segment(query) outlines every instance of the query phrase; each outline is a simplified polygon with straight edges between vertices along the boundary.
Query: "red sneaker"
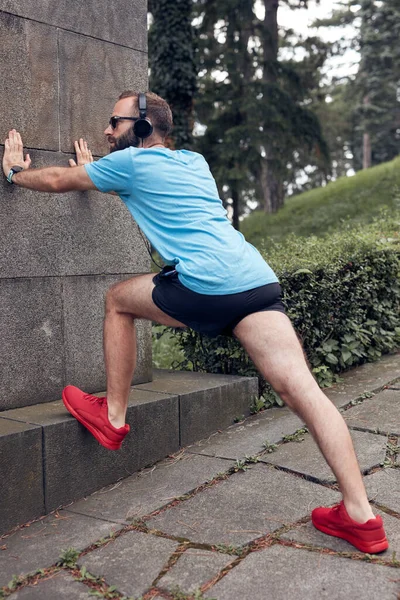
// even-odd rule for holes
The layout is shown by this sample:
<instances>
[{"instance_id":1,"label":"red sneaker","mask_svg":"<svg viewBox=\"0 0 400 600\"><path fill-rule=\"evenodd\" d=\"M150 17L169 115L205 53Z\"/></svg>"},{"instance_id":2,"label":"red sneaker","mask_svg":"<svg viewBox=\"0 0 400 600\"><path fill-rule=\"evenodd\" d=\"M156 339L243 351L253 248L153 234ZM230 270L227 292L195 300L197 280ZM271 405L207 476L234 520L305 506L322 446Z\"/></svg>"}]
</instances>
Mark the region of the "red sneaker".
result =
<instances>
[{"instance_id":1,"label":"red sneaker","mask_svg":"<svg viewBox=\"0 0 400 600\"><path fill-rule=\"evenodd\" d=\"M318 507L312 511L312 524L319 530L329 535L341 538L349 542L359 550L366 553L373 554L382 552L388 548L388 542L384 530L382 518L378 515L374 518L362 524L355 521L349 516L344 505L343 500L339 503L331 508Z\"/></svg>"},{"instance_id":2,"label":"red sneaker","mask_svg":"<svg viewBox=\"0 0 400 600\"><path fill-rule=\"evenodd\" d=\"M70 413L83 425L91 432L101 445L111 450L118 450L121 446L122 442L127 434L130 430L130 426L127 424L120 428L116 428L109 422L108 415L107 399L94 396L85 393L76 387L72 386L66 386L62 393L62 398L65 406Z\"/></svg>"}]
</instances>

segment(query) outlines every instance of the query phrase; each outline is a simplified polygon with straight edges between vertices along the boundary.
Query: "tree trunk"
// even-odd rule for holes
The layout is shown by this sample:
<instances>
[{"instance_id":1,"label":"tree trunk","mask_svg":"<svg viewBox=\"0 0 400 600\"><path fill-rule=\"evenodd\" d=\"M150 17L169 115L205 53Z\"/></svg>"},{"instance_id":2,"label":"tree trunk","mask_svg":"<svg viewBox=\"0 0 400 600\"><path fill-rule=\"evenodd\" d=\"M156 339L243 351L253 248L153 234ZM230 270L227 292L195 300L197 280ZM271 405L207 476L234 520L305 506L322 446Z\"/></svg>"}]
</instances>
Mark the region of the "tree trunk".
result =
<instances>
[{"instance_id":1,"label":"tree trunk","mask_svg":"<svg viewBox=\"0 0 400 600\"><path fill-rule=\"evenodd\" d=\"M268 159L262 159L261 162L260 185L264 203L264 212L269 213L273 213L278 211L283 206L284 202L283 185L279 177L277 177Z\"/></svg>"},{"instance_id":2,"label":"tree trunk","mask_svg":"<svg viewBox=\"0 0 400 600\"><path fill-rule=\"evenodd\" d=\"M239 194L238 190L236 186L232 186L231 189L232 200L233 202L232 207L233 211L232 216L232 225L233 225L235 229L239 231Z\"/></svg>"},{"instance_id":3,"label":"tree trunk","mask_svg":"<svg viewBox=\"0 0 400 600\"><path fill-rule=\"evenodd\" d=\"M372 154L371 151L371 144L370 135L367 131L363 135L363 169L366 169L371 167Z\"/></svg>"},{"instance_id":4,"label":"tree trunk","mask_svg":"<svg viewBox=\"0 0 400 600\"><path fill-rule=\"evenodd\" d=\"M363 135L363 170L371 167L372 156L371 149L371 142L370 135L366 130ZM367 106L369 103L369 99L368 95L364 97L363 102L364 106Z\"/></svg>"},{"instance_id":5,"label":"tree trunk","mask_svg":"<svg viewBox=\"0 0 400 600\"><path fill-rule=\"evenodd\" d=\"M263 79L266 83L274 85L277 81L278 51L278 34L277 13L279 5L279 0L264 0L265 14L262 30L263 58ZM266 158L260 157L261 171L260 184L264 201L264 211L267 213L276 212L283 204L283 186L278 173L272 166L272 150L266 146ZM268 97L266 101L268 104Z\"/></svg>"}]
</instances>

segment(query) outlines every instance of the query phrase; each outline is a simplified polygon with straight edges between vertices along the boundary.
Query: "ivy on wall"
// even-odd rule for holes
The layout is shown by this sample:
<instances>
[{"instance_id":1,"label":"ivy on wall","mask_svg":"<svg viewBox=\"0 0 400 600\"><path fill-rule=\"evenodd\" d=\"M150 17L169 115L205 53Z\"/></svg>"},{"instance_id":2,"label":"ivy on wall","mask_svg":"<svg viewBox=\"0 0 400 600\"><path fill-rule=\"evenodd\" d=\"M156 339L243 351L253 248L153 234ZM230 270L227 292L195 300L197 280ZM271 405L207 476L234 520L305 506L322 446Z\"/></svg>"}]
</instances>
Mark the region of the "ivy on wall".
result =
<instances>
[{"instance_id":1,"label":"ivy on wall","mask_svg":"<svg viewBox=\"0 0 400 600\"><path fill-rule=\"evenodd\" d=\"M170 105L173 113L174 127L170 142L173 147L191 149L193 140L192 136L193 122L193 98L196 90L197 72L195 60L195 39L191 22L192 18L192 0L149 0L148 9L152 16L152 23L149 32L150 89L165 99Z\"/></svg>"}]
</instances>

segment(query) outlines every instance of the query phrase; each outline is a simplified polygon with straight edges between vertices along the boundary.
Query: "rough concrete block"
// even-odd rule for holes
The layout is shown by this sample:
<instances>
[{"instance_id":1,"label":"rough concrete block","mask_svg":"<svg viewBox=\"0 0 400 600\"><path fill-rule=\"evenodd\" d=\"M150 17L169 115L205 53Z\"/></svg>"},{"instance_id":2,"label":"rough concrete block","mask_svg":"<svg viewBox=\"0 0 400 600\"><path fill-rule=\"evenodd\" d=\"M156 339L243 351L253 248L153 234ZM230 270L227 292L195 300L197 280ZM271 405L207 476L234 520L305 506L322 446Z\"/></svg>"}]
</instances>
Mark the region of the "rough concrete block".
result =
<instances>
[{"instance_id":1,"label":"rough concrete block","mask_svg":"<svg viewBox=\"0 0 400 600\"><path fill-rule=\"evenodd\" d=\"M219 483L203 490L191 498L172 507L147 521L150 528L154 528L170 535L186 538L195 543L238 545L245 544L268 533L275 531L284 525L292 523L310 514L311 510L319 505L332 504L338 500L339 493L335 491L261 464L256 464L244 472L238 473Z\"/></svg>"},{"instance_id":2,"label":"rough concrete block","mask_svg":"<svg viewBox=\"0 0 400 600\"><path fill-rule=\"evenodd\" d=\"M57 600L71 600L72 597L75 600L93 600L93 595L88 587L77 581L70 575L62 571L52 576L48 579L39 580L35 587L31 586L25 587L14 594L13 600L53 600L57 597Z\"/></svg>"},{"instance_id":3,"label":"rough concrete block","mask_svg":"<svg viewBox=\"0 0 400 600\"><path fill-rule=\"evenodd\" d=\"M394 381L399 380L400 364L400 352L381 357L378 362L370 363L366 363L345 373L341 374L341 382L329 388L324 389L325 393L338 408L345 405L366 393L371 392L376 392L389 383Z\"/></svg>"},{"instance_id":4,"label":"rough concrete block","mask_svg":"<svg viewBox=\"0 0 400 600\"><path fill-rule=\"evenodd\" d=\"M65 363L66 381L89 392L102 390L106 389L106 381L103 354L103 334L104 298L107 290L114 284L124 278L123 276L89 276L85 277L68 277L63 279L63 294L65 345ZM134 381L139 383L151 380L152 368L151 322L137 321L136 325L139 351Z\"/></svg>"},{"instance_id":5,"label":"rough concrete block","mask_svg":"<svg viewBox=\"0 0 400 600\"><path fill-rule=\"evenodd\" d=\"M74 140L82 136L86 138L93 154L98 156L107 153L108 149L103 132L107 126L114 105L120 93L128 89L143 91L147 89L147 55L127 48L60 30L59 35L60 83L60 111L61 145L62 151L70 152Z\"/></svg>"},{"instance_id":6,"label":"rough concrete block","mask_svg":"<svg viewBox=\"0 0 400 600\"><path fill-rule=\"evenodd\" d=\"M364 478L364 482L367 490L368 498L379 505L384 506L400 514L400 468L387 468L369 475Z\"/></svg>"},{"instance_id":7,"label":"rough concrete block","mask_svg":"<svg viewBox=\"0 0 400 600\"><path fill-rule=\"evenodd\" d=\"M215 577L224 568L228 566L237 557L229 557L226 555L215 552L193 548L186 550L174 565L157 583L158 587L167 589L171 591L178 587L180 591L187 594L194 593L205 583Z\"/></svg>"},{"instance_id":8,"label":"rough concrete block","mask_svg":"<svg viewBox=\"0 0 400 600\"><path fill-rule=\"evenodd\" d=\"M151 536L137 531L131 531L121 536L111 545L100 548L81 558L78 562L79 567L85 566L90 573L103 576L109 585L114 585L124 596L137 597L142 594L151 587L153 582L178 546L178 542L155 536Z\"/></svg>"},{"instance_id":9,"label":"rough concrete block","mask_svg":"<svg viewBox=\"0 0 400 600\"><path fill-rule=\"evenodd\" d=\"M336 481L333 473L323 457L311 435L305 433L302 437L304 441L294 441L281 445L276 452L268 453L264 454L261 458L262 461L290 469L297 472L315 477L321 481L328 482ZM350 431L356 455L359 457L361 472L383 463L386 453L387 437L358 431Z\"/></svg>"},{"instance_id":10,"label":"rough concrete block","mask_svg":"<svg viewBox=\"0 0 400 600\"><path fill-rule=\"evenodd\" d=\"M0 79L2 83L0 89L0 139L2 143L11 127L23 133L25 144L30 147L59 150L58 98L57 35L55 29L43 24L22 19L9 14L0 12L0 35L2 47L2 54L0 64Z\"/></svg>"},{"instance_id":11,"label":"rough concrete block","mask_svg":"<svg viewBox=\"0 0 400 600\"><path fill-rule=\"evenodd\" d=\"M44 513L44 505L42 459L42 435L40 427L6 419L0 417L0 476L2 484L0 486L0 535L5 533L17 525L24 523L38 517Z\"/></svg>"},{"instance_id":12,"label":"rough concrete block","mask_svg":"<svg viewBox=\"0 0 400 600\"><path fill-rule=\"evenodd\" d=\"M142 385L140 389L176 394L180 396L180 424L181 446L185 446L205 437L217 430L230 426L238 415L249 416L252 399L258 392L258 378L252 378L201 373L154 370L153 375L153 382Z\"/></svg>"},{"instance_id":13,"label":"rough concrete block","mask_svg":"<svg viewBox=\"0 0 400 600\"><path fill-rule=\"evenodd\" d=\"M387 389L370 398L365 399L361 404L353 406L348 410L343 415L349 427L356 427L382 433L400 435L400 390L391 390Z\"/></svg>"},{"instance_id":14,"label":"rough concrete block","mask_svg":"<svg viewBox=\"0 0 400 600\"><path fill-rule=\"evenodd\" d=\"M0 183L0 273L3 278L127 273L144 273L150 271L150 259L139 231L128 210L119 198L97 192L57 194L52 195L23 189L9 184L3 179ZM60 166L68 167L68 158L73 156L50 152L32 151L31 155L33 167Z\"/></svg>"},{"instance_id":15,"label":"rough concrete block","mask_svg":"<svg viewBox=\"0 0 400 600\"><path fill-rule=\"evenodd\" d=\"M148 393L133 388L130 395L127 417L131 430L119 451L111 451L101 446L87 430L67 412L61 400L49 403L7 411L1 416L26 423L34 423L43 427L45 490L45 507L47 512L92 493L97 490L132 474L144 467L154 463L179 450L178 396Z\"/></svg>"},{"instance_id":16,"label":"rough concrete block","mask_svg":"<svg viewBox=\"0 0 400 600\"><path fill-rule=\"evenodd\" d=\"M225 460L180 453L179 458L173 457L166 460L127 478L117 487L111 485L109 489L103 489L89 497L79 501L68 507L68 511L84 514L102 519L107 519L124 523L129 523L163 507L174 499L183 495L211 480L219 473L227 471L234 463Z\"/></svg>"},{"instance_id":17,"label":"rough concrete block","mask_svg":"<svg viewBox=\"0 0 400 600\"><path fill-rule=\"evenodd\" d=\"M81 0L37 0L33 3L25 0L0 0L0 10L5 11L62 28L119 44L144 51L147 49L147 3L143 0L112 0L112 4L95 0L85 0L84 4Z\"/></svg>"},{"instance_id":18,"label":"rough concrete block","mask_svg":"<svg viewBox=\"0 0 400 600\"><path fill-rule=\"evenodd\" d=\"M2 316L0 328L0 337L2 341L0 348L0 410L53 400L63 386L63 350L61 281L56 277L44 279L40 278L11 280L7 279L0 279L0 304L2 308Z\"/></svg>"},{"instance_id":19,"label":"rough concrete block","mask_svg":"<svg viewBox=\"0 0 400 600\"><path fill-rule=\"evenodd\" d=\"M277 600L292 598L299 600L321 600L325 599L340 600L346 598L369 600L376 600L377 596L394 600L398 590L398 583L392 573L393 569L383 566L315 552L301 551L297 549L274 546L265 550L251 553L248 557L204 594L204 598L218 598L218 600L231 600L236 597L242 600L254 600L268 597Z\"/></svg>"},{"instance_id":20,"label":"rough concrete block","mask_svg":"<svg viewBox=\"0 0 400 600\"><path fill-rule=\"evenodd\" d=\"M119 530L120 526L112 522L69 513L62 511L49 515L25 527L21 528L1 541L7 546L1 553L0 570L0 587L6 585L11 579L13 575L26 575L34 572L40 568L46 568L55 565L63 551L71 547L80 551L97 541ZM50 600L58 600L59 596L55 594L51 596L39 596Z\"/></svg>"},{"instance_id":21,"label":"rough concrete block","mask_svg":"<svg viewBox=\"0 0 400 600\"><path fill-rule=\"evenodd\" d=\"M293 434L297 430L303 427L304 423L286 407L269 409L250 417L243 422L235 424L223 431L216 432L208 438L200 441L187 448L187 452L224 458L239 459L257 454L263 451L266 443L274 444L282 440L283 436Z\"/></svg>"}]
</instances>

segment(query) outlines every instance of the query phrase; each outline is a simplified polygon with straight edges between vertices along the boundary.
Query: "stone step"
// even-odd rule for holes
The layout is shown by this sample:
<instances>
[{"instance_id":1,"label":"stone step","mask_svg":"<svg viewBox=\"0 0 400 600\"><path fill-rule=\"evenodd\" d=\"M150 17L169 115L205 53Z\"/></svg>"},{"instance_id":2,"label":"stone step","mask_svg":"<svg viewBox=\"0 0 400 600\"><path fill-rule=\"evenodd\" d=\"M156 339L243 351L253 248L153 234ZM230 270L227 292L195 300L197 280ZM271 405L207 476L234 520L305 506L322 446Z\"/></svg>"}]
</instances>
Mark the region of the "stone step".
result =
<instances>
[{"instance_id":1,"label":"stone step","mask_svg":"<svg viewBox=\"0 0 400 600\"><path fill-rule=\"evenodd\" d=\"M113 452L102 447L85 428L67 412L61 400L0 412L0 535L19 525L38 517L118 481L160 460L186 446L232 424L237 416L248 416L253 399L258 393L258 378L175 371L155 370L153 374L153 381L131 387L127 417L131 430L119 451Z\"/></svg>"}]
</instances>

